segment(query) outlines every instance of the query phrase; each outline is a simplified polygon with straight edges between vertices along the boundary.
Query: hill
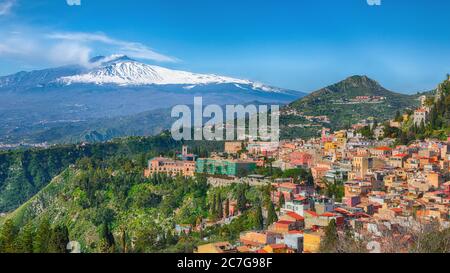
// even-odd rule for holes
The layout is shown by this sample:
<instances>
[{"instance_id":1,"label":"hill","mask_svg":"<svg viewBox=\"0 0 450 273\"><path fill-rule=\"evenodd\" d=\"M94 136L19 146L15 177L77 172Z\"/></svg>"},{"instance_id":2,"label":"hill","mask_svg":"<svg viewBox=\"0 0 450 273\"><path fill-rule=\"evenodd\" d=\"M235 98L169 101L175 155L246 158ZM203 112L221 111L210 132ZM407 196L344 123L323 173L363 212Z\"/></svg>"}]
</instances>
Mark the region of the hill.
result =
<instances>
[{"instance_id":1,"label":"hill","mask_svg":"<svg viewBox=\"0 0 450 273\"><path fill-rule=\"evenodd\" d=\"M365 76L352 76L340 82L316 91L305 97L293 102L283 109L280 121L284 137L313 136L324 126L333 129L344 128L369 117L375 117L381 121L385 119L394 117L397 111L417 107L419 103L418 99L419 95L409 95L393 92L386 89L377 82Z\"/></svg>"},{"instance_id":2,"label":"hill","mask_svg":"<svg viewBox=\"0 0 450 273\"><path fill-rule=\"evenodd\" d=\"M80 145L63 145L56 146L46 149L32 149L0 152L0 213L12 211L28 200L48 184L54 177L58 175L68 167L85 158L108 160L111 158L125 158L132 159L139 163L142 170L146 165L146 160L151 157L158 156L162 154L173 154L181 148L182 142L178 142L173 140L169 133L163 132L162 134L152 137L132 137L117 139L103 143ZM206 155L208 151L218 151L223 149L223 142L199 142L191 141L186 143L192 148L190 149L200 155Z\"/></svg>"}]
</instances>

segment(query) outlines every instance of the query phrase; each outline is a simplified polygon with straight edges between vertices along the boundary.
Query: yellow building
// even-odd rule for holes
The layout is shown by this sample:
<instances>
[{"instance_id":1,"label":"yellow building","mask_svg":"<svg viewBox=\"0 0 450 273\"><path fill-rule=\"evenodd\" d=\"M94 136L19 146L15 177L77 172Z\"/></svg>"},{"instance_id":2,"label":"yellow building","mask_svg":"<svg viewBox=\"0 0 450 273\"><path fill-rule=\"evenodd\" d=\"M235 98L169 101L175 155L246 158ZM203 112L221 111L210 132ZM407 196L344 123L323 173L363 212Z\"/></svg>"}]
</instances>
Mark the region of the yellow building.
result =
<instances>
[{"instance_id":1,"label":"yellow building","mask_svg":"<svg viewBox=\"0 0 450 273\"><path fill-rule=\"evenodd\" d=\"M323 235L323 232L311 232L309 233L305 233L304 236L304 242L303 251L306 253L318 253L320 249L321 239Z\"/></svg>"},{"instance_id":2,"label":"yellow building","mask_svg":"<svg viewBox=\"0 0 450 273\"><path fill-rule=\"evenodd\" d=\"M337 148L337 146L338 148L337 143L333 142L326 142L324 145L324 150L327 151L333 150Z\"/></svg>"}]
</instances>

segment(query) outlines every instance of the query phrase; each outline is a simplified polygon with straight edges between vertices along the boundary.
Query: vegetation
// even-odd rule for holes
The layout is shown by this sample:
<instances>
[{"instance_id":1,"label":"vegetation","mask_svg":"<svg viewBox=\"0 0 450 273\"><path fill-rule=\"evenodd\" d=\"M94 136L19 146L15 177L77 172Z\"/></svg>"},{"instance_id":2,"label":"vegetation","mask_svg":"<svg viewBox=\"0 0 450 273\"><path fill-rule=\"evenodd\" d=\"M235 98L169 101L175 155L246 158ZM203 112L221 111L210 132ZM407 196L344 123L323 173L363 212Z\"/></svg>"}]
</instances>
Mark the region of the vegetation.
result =
<instances>
[{"instance_id":1,"label":"vegetation","mask_svg":"<svg viewBox=\"0 0 450 273\"><path fill-rule=\"evenodd\" d=\"M300 137L305 137L317 136L323 126L328 127L334 130L346 128L350 125L371 117L376 117L381 120L387 120L395 117L397 112L419 106L417 98L422 94L414 95L408 95L396 93L385 89L381 85L365 76L353 76L343 81L319 90L289 105L289 109L294 109L302 113L307 116L327 116L330 120L330 124L321 124L317 127L295 128L291 128L287 125L294 124L307 124L311 121L305 121L304 117L294 116L281 116L280 123L282 134L282 138L288 139ZM345 104L345 102L357 97L358 96L376 96L385 97L387 100L376 103Z\"/></svg>"},{"instance_id":2,"label":"vegetation","mask_svg":"<svg viewBox=\"0 0 450 273\"><path fill-rule=\"evenodd\" d=\"M49 183L52 179L78 160L82 158L88 158L94 161L102 159L107 160L114 157L126 159L131 159L143 169L148 159L162 154L173 157L180 148L183 143L174 141L167 132L158 136L145 138L146 137L133 137L122 139L118 139L110 142L93 144L56 146L48 149L36 149L0 152L0 213L11 211L27 201ZM222 150L223 146L223 142L198 142L192 141L187 143L193 151L195 153L201 156L207 156L208 152Z\"/></svg>"},{"instance_id":3,"label":"vegetation","mask_svg":"<svg viewBox=\"0 0 450 273\"><path fill-rule=\"evenodd\" d=\"M387 126L387 132L388 136L397 138L397 143L406 145L416 140L423 140L427 138L432 138L446 140L450 133L450 75L448 79L439 85L437 94L427 98L426 104L430 109L428 122L420 124L414 124L413 119L412 112L406 112L409 116L409 120L405 122L401 130L391 128Z\"/></svg>"},{"instance_id":4,"label":"vegetation","mask_svg":"<svg viewBox=\"0 0 450 273\"><path fill-rule=\"evenodd\" d=\"M87 157L82 158L55 178L36 195L16 210L8 215L1 228L0 245L0 252L21 252L30 253L65 252L69 240L80 242L83 252L98 252L102 253L123 252L192 252L194 246L206 241L237 240L241 231L250 230L261 225L262 212L258 210L259 198L266 189L237 184L221 188L211 188L202 175L194 178L172 177L157 175L148 179L143 177L141 162L135 158L127 158L120 154L106 159ZM228 206L231 200L237 201L240 215L231 215ZM176 229L177 225L190 225L193 231L188 235ZM214 224L203 229L201 224L208 219ZM229 225L222 221L227 216L233 216Z\"/></svg>"}]
</instances>

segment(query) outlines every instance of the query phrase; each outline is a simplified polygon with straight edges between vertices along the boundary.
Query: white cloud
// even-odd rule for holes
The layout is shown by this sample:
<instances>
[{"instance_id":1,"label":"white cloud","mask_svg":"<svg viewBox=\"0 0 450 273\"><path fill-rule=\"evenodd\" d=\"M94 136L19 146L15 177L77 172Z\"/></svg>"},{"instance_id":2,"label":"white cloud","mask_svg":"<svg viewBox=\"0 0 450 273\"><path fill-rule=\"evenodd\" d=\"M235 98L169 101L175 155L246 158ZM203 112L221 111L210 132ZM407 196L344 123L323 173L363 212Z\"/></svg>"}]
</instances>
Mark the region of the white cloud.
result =
<instances>
[{"instance_id":1,"label":"white cloud","mask_svg":"<svg viewBox=\"0 0 450 273\"><path fill-rule=\"evenodd\" d=\"M158 53L152 49L141 43L125 41L112 38L104 34L100 33L93 33L75 32L70 33L53 33L47 36L49 38L59 40L71 41L79 43L100 43L111 46L116 47L117 53L128 55L131 57L161 62L177 62L178 60L176 58Z\"/></svg>"},{"instance_id":2,"label":"white cloud","mask_svg":"<svg viewBox=\"0 0 450 273\"><path fill-rule=\"evenodd\" d=\"M0 16L2 16L10 14L11 11L16 2L16 0L0 0Z\"/></svg>"},{"instance_id":3,"label":"white cloud","mask_svg":"<svg viewBox=\"0 0 450 273\"><path fill-rule=\"evenodd\" d=\"M49 59L52 63L73 64L79 64L87 66L89 63L90 56L92 51L90 48L78 43L72 43L62 42L53 46L49 51L49 56L48 54Z\"/></svg>"},{"instance_id":4,"label":"white cloud","mask_svg":"<svg viewBox=\"0 0 450 273\"><path fill-rule=\"evenodd\" d=\"M142 43L131 42L115 39L101 33L61 32L53 32L46 29L26 28L0 29L0 57L24 65L29 65L37 67L66 65L69 64L77 64L86 66L90 65L89 60L96 54L102 55L117 54L124 54L134 58L162 62L174 62L179 61L175 58L164 55L156 52Z\"/></svg>"}]
</instances>

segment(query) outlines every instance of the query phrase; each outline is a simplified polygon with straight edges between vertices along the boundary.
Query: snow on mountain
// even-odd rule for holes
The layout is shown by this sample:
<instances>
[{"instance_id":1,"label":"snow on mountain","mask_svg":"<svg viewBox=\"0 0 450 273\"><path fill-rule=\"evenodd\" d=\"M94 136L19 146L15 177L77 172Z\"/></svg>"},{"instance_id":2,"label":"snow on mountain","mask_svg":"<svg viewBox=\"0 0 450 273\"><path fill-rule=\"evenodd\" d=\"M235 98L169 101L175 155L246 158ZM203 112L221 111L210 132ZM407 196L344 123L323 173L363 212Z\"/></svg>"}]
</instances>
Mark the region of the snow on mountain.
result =
<instances>
[{"instance_id":1,"label":"snow on mountain","mask_svg":"<svg viewBox=\"0 0 450 273\"><path fill-rule=\"evenodd\" d=\"M109 84L114 84L123 86L132 85L187 85L192 86L197 85L220 84L233 84L238 85L243 89L248 89L240 85L248 86L252 89L267 92L283 93L282 89L272 87L256 82L211 74L200 74L183 71L169 69L158 66L141 63L131 59L123 55L113 55L108 57L97 57L91 60L92 68L86 73L62 77L56 81L66 85L79 84L94 84L98 85Z\"/></svg>"}]
</instances>

